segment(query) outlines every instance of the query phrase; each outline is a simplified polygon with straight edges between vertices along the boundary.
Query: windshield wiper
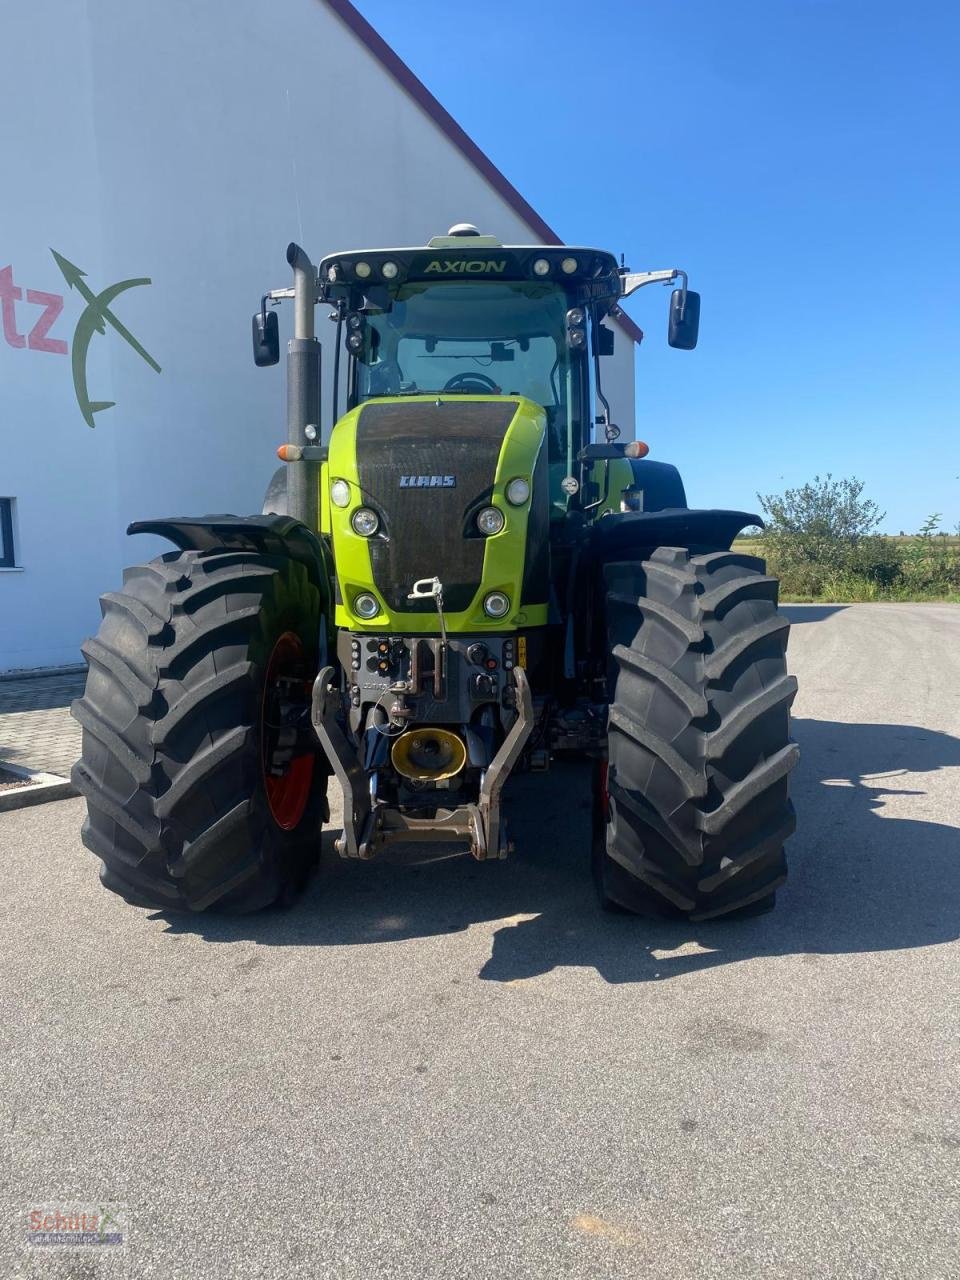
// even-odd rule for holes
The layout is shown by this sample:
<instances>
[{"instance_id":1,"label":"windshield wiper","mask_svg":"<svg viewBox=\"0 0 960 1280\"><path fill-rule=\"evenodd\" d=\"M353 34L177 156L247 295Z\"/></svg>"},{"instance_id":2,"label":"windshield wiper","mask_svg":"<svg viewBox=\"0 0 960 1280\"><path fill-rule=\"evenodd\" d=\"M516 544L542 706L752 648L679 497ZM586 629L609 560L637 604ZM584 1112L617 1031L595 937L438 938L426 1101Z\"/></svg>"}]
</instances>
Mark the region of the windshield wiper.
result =
<instances>
[{"instance_id":1,"label":"windshield wiper","mask_svg":"<svg viewBox=\"0 0 960 1280\"><path fill-rule=\"evenodd\" d=\"M492 394L489 392L480 392L475 389L461 388L434 390L433 389L417 389L405 389L391 394L399 396L440 396L471 395Z\"/></svg>"}]
</instances>

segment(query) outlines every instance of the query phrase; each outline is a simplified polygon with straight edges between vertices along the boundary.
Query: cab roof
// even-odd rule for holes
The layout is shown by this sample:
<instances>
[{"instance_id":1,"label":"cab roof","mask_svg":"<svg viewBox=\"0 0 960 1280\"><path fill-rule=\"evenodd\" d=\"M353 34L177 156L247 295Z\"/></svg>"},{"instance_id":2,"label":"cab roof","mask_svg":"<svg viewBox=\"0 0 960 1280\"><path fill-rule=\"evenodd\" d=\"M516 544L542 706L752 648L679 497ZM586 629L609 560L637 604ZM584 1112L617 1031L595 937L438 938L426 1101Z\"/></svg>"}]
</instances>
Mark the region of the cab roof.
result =
<instances>
[{"instance_id":1,"label":"cab roof","mask_svg":"<svg viewBox=\"0 0 960 1280\"><path fill-rule=\"evenodd\" d=\"M481 280L561 284L581 302L607 302L607 310L619 300L621 289L620 267L610 252L587 247L530 245L504 247L494 237L463 233L434 238L425 246L343 251L323 257L318 268L319 282L326 298L336 297L344 289L368 289L372 286L395 288L406 283Z\"/></svg>"}]
</instances>

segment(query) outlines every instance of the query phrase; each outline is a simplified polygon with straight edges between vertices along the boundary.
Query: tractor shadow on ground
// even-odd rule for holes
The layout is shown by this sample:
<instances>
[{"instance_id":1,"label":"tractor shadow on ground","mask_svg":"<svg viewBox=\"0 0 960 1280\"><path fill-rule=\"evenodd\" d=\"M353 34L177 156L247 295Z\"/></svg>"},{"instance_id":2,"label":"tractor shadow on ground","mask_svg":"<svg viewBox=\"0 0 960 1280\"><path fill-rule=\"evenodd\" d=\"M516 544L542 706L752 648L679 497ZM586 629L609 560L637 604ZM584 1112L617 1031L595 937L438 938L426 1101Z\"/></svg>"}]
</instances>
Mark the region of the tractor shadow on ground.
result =
<instances>
[{"instance_id":1,"label":"tractor shadow on ground","mask_svg":"<svg viewBox=\"0 0 960 1280\"><path fill-rule=\"evenodd\" d=\"M198 933L211 941L249 940L265 946L356 946L461 932L478 923L496 923L491 952L477 975L485 981L508 981L532 977L566 965L592 967L609 983L657 981L759 956L840 954L924 947L956 939L960 930L960 836L955 826L915 818L884 816L885 807L898 794L905 813L926 794L925 780L942 769L960 766L960 738L911 726L852 724L796 719L793 730L803 752L793 788L799 819L798 833L789 843L790 878L773 913L746 920L696 924L605 914L596 903L589 874L590 772L584 765L560 764L548 774L513 779L507 796L510 827L519 852L505 863L477 864L466 855L429 853L414 847L365 864L339 860L327 833L320 874L294 909L240 918L163 916L169 931Z\"/></svg>"},{"instance_id":2,"label":"tractor shadow on ground","mask_svg":"<svg viewBox=\"0 0 960 1280\"><path fill-rule=\"evenodd\" d=\"M792 626L801 623L817 622L822 621L849 607L843 604L808 605L800 604L784 604L779 607L779 612L789 620Z\"/></svg>"}]
</instances>

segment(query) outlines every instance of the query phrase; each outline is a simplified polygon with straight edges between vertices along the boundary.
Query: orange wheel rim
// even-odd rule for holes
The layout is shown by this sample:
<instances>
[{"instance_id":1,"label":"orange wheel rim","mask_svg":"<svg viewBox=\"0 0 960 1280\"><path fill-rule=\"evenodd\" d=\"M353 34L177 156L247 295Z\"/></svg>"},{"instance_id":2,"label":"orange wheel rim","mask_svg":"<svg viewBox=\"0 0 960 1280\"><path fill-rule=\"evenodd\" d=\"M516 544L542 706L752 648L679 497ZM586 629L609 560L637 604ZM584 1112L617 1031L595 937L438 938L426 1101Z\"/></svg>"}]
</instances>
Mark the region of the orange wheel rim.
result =
<instances>
[{"instance_id":1,"label":"orange wheel rim","mask_svg":"<svg viewBox=\"0 0 960 1280\"><path fill-rule=\"evenodd\" d=\"M309 753L294 756L281 775L274 773L272 767L280 725L271 722L271 715L277 714L282 690L291 684L306 684L306 657L303 643L294 632L285 632L277 639L268 661L261 712L261 759L265 793L273 820L281 829L289 831L297 827L304 816L310 797L314 778L315 756Z\"/></svg>"}]
</instances>

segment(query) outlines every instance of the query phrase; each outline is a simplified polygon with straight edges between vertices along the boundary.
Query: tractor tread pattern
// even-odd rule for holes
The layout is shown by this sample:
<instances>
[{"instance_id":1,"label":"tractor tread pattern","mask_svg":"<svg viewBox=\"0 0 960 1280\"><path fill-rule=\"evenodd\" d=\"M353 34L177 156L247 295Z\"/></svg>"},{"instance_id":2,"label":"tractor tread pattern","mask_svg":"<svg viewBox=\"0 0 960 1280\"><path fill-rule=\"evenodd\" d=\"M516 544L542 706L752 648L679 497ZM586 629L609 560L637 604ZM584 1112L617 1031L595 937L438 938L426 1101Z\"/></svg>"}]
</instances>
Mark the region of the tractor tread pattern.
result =
<instances>
[{"instance_id":1,"label":"tractor tread pattern","mask_svg":"<svg viewBox=\"0 0 960 1280\"><path fill-rule=\"evenodd\" d=\"M798 685L785 669L789 624L777 611L777 580L766 574L763 560L727 550L695 553L683 548L659 548L643 561L606 565L611 691L608 730L608 821L599 825L595 863L606 899L630 910L681 913L698 920L767 905L787 875L782 845L796 825L787 782L800 752L789 736L789 713Z\"/></svg>"},{"instance_id":2,"label":"tractor tread pattern","mask_svg":"<svg viewBox=\"0 0 960 1280\"><path fill-rule=\"evenodd\" d=\"M299 628L314 646L320 633L320 600L304 566L289 558L235 549L171 553L125 571L123 589L101 597L101 631L82 646L88 664L87 687L72 709L83 730L82 758L73 768L72 781L88 803L82 843L102 861L102 882L134 904L197 912L213 905L232 912L251 911L288 896L291 886L304 884L319 851L319 815L324 803L321 772L304 821L292 832L283 831L272 819L263 789L258 726L265 664L277 631Z\"/></svg>"}]
</instances>

